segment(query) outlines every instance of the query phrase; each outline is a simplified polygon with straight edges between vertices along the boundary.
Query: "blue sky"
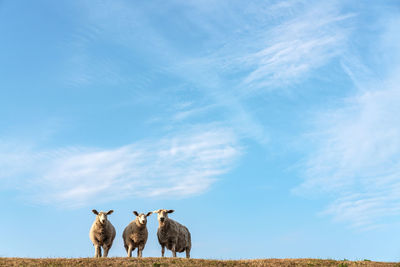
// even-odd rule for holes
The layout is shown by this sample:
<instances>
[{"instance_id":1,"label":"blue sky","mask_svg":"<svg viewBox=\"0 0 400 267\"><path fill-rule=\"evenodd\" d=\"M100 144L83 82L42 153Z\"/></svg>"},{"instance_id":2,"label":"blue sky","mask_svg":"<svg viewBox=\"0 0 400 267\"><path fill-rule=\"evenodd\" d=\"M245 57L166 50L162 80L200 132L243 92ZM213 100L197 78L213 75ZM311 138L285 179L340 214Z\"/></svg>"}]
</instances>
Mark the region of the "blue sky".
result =
<instances>
[{"instance_id":1,"label":"blue sky","mask_svg":"<svg viewBox=\"0 0 400 267\"><path fill-rule=\"evenodd\" d=\"M171 217L186 225L191 230L193 243L192 256L198 258L290 258L301 257L400 261L400 116L400 3L396 1L59 1L18 1L4 0L0 2L0 198L2 204L0 256L35 257L89 257L95 253L87 233L94 218L91 209L116 210L109 218L118 231L110 256L125 256L121 236L124 227L134 218L132 210L143 212L163 208L177 210ZM160 256L160 250L156 237L156 215L148 220L149 238L143 256Z\"/></svg>"}]
</instances>

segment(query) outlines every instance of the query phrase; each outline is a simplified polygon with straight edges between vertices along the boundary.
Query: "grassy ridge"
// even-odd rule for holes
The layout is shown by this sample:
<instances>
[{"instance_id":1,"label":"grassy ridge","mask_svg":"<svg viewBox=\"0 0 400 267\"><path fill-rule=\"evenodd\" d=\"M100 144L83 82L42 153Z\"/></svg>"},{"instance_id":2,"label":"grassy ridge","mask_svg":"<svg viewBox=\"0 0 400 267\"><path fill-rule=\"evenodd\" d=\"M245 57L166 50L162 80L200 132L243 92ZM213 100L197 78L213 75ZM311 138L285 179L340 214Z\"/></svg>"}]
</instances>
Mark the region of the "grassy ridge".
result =
<instances>
[{"instance_id":1,"label":"grassy ridge","mask_svg":"<svg viewBox=\"0 0 400 267\"><path fill-rule=\"evenodd\" d=\"M54 258L50 259L12 258L0 258L0 266L149 266L153 267L192 266L269 266L273 267L306 266L331 266L340 267L363 266L395 266L400 267L400 263L361 261L339 261L331 260L309 259L271 259L249 260L217 260L195 259L173 258L144 258L140 259L134 258L102 258L98 259L88 258Z\"/></svg>"}]
</instances>

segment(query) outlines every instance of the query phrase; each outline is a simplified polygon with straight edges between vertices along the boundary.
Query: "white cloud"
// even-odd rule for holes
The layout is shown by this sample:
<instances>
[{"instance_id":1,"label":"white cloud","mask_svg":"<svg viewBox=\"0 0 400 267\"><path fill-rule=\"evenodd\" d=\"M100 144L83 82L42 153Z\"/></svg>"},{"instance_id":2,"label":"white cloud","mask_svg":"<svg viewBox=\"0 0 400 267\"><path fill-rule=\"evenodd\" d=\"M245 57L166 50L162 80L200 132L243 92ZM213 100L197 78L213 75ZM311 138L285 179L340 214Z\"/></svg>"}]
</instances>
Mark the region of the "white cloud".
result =
<instances>
[{"instance_id":1,"label":"white cloud","mask_svg":"<svg viewBox=\"0 0 400 267\"><path fill-rule=\"evenodd\" d=\"M211 37L217 39L210 43L214 46L211 53L202 56L197 62L201 65L206 65L210 72L208 80L214 81L214 75L221 77L228 77L237 81L234 89L243 93L254 92L263 92L291 86L307 79L313 71L325 65L342 54L347 48L349 36L353 28L352 24L355 14L344 13L339 1L322 2L286 1L279 1L275 3L250 2L245 5L229 2L229 5L216 8L196 8L191 17L195 17L197 28L202 29L208 29L209 21L215 22L214 30L210 32ZM232 29L226 29L227 25L231 25ZM202 12L202 16L197 15Z\"/></svg>"},{"instance_id":2,"label":"white cloud","mask_svg":"<svg viewBox=\"0 0 400 267\"><path fill-rule=\"evenodd\" d=\"M253 42L263 44L258 46L255 51L247 54L241 59L250 71L240 86L248 90L273 89L279 87L283 87L295 84L306 79L312 71L326 64L331 60L341 54L345 49L347 45L347 39L351 29L349 25L349 19L355 15L349 14L343 15L338 5L333 2L320 2L309 5L305 5L303 3L289 2L288 4L280 7L288 11L296 8L297 12L291 11L292 15L274 27L268 28L257 37Z\"/></svg>"},{"instance_id":3,"label":"white cloud","mask_svg":"<svg viewBox=\"0 0 400 267\"><path fill-rule=\"evenodd\" d=\"M400 99L400 89L397 85L396 87L373 92L368 91L353 98L347 107L321 116L318 127L325 130L320 133L319 140L322 142L317 154L312 158L310 166L308 170L309 176L314 178L309 180L302 186L311 185L317 185L321 182L330 189L337 186L340 187L351 182L348 178L349 174L353 174L357 169L374 176L381 166L385 166L383 171L388 172L387 166L383 164L389 159L391 159L399 153L400 143L400 130L399 126L400 118L394 115L400 111L400 107L396 104ZM328 185L323 174L330 174L335 173L335 175L330 177Z\"/></svg>"},{"instance_id":4,"label":"white cloud","mask_svg":"<svg viewBox=\"0 0 400 267\"><path fill-rule=\"evenodd\" d=\"M36 201L40 203L61 205L72 207L134 196L139 197L184 197L201 193L208 189L219 176L229 171L240 152L236 139L233 133L228 129L211 125L205 125L204 127L191 130L186 133L168 137L161 140L140 142L112 149L93 149L81 148L36 152L29 148L23 153L4 147L0 159L0 165L9 171L2 175L3 179L17 179L17 186Z\"/></svg>"},{"instance_id":5,"label":"white cloud","mask_svg":"<svg viewBox=\"0 0 400 267\"><path fill-rule=\"evenodd\" d=\"M400 214L400 115L400 79L399 74L400 68L396 59L400 59L400 46L393 49L383 51L382 58L386 57L386 53L391 53L392 61L387 61L381 69L387 70L383 79L376 75L372 76L375 72L361 64L362 60L347 59L344 64L345 70L353 81L358 90L354 96L347 98L343 107L322 113L316 123L315 132L311 136L316 144L316 149L309 158L306 165L305 181L294 191L304 193L322 192L334 200L322 213L332 215L335 220L348 223L354 227L362 229L369 229L380 226L390 217ZM392 24L400 25L400 21L392 22L383 35L392 45L393 39L387 39L388 35L398 39L397 34Z\"/></svg>"},{"instance_id":6,"label":"white cloud","mask_svg":"<svg viewBox=\"0 0 400 267\"><path fill-rule=\"evenodd\" d=\"M218 37L209 49L210 53L203 54L197 58L184 58L171 65L170 71L189 83L193 84L206 94L215 108L221 108L226 116L224 120L229 122L238 134L243 138L250 138L263 145L267 144L271 138L265 125L257 118L254 107L251 103L255 93L267 93L274 89L290 88L298 83L307 79L313 71L329 63L343 53L347 47L348 36L351 31L351 19L353 14L343 14L340 6L333 2L328 3L322 2L309 4L299 1L287 1L274 5L270 3L255 5L251 3L245 6L234 4L226 6L221 14L219 6L196 9L186 17L195 17L197 21L191 21L200 29L207 30L211 20L215 23L213 31L206 36L213 38ZM211 110L202 108L177 113L175 119L188 118ZM226 30L226 25L234 25L235 30ZM275 16L277 12L284 15Z\"/></svg>"},{"instance_id":7,"label":"white cloud","mask_svg":"<svg viewBox=\"0 0 400 267\"><path fill-rule=\"evenodd\" d=\"M178 39L164 33L157 27L152 18L164 19L168 12L156 12L153 16L146 16L154 7L150 4L132 5L128 3L98 3L94 6L88 2L81 2L82 22L88 25L76 33L73 46L78 54L73 57L72 72L76 74L70 82L75 85L88 85L95 81L108 84L112 81L119 82L124 81L128 84L134 84L135 92L140 86L149 94L160 94L159 89L149 90L148 71L139 74L127 73L129 77L121 77L116 64L125 60L121 58L115 62L100 56L99 62L90 61L90 45L96 45L97 39L106 40L111 44L124 50L150 56L149 66L162 74L152 78L157 81L158 76L166 75L172 79L178 78L178 87L189 82L191 90L198 90L199 95L190 94L197 104L201 98L206 105L195 105L190 109L180 110L168 116L181 123L205 114L213 114L218 111L218 119L229 123L241 137L253 139L264 146L270 138L266 128L257 117L251 104L247 105L246 101L251 101L252 94L247 98L249 92L265 92L275 88L289 87L307 78L312 71L324 65L341 53L346 45L349 29L348 23L351 15L342 15L339 5L335 2L322 2L308 3L301 1L278 1L278 3L233 3L228 1L215 3L183 2L169 2L166 9L173 7L179 9L179 18L187 23L187 27L178 28L179 32L189 38ZM178 20L172 19L164 26L169 29L177 27Z\"/></svg>"}]
</instances>

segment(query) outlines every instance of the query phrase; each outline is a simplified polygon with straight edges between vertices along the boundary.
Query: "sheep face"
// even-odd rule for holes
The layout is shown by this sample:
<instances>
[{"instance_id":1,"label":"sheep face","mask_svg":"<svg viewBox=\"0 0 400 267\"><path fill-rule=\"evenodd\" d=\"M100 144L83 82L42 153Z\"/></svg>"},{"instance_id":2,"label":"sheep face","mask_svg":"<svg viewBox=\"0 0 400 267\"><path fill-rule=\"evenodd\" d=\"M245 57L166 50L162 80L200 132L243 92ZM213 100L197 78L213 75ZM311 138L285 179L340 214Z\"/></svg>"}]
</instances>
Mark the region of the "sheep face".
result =
<instances>
[{"instance_id":1,"label":"sheep face","mask_svg":"<svg viewBox=\"0 0 400 267\"><path fill-rule=\"evenodd\" d=\"M158 210L153 212L153 213L157 213L158 215L158 220L160 223L161 224L165 223L164 222L168 217L168 213L171 213L175 211L173 210L160 209Z\"/></svg>"},{"instance_id":2,"label":"sheep face","mask_svg":"<svg viewBox=\"0 0 400 267\"><path fill-rule=\"evenodd\" d=\"M146 213L148 214L140 213L140 215L137 211L133 211L133 212L137 217L139 224L144 225L148 224L147 223L147 217L151 215L153 213L151 212Z\"/></svg>"},{"instance_id":3,"label":"sheep face","mask_svg":"<svg viewBox=\"0 0 400 267\"><path fill-rule=\"evenodd\" d=\"M94 209L94 210L91 211L96 215L96 219L102 224L105 224L107 221L107 215L109 215L113 213L113 210L111 210L107 212L102 212L104 211L98 212L98 211Z\"/></svg>"}]
</instances>

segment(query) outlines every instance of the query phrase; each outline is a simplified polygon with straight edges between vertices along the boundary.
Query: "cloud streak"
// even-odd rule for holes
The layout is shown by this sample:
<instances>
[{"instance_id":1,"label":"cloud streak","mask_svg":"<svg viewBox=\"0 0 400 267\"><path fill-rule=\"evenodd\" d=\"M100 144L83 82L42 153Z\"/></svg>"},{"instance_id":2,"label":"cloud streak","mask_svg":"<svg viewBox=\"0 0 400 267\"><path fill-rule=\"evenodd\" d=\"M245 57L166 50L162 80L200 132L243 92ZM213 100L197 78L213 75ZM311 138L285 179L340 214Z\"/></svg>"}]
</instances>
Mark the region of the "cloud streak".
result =
<instances>
[{"instance_id":1,"label":"cloud streak","mask_svg":"<svg viewBox=\"0 0 400 267\"><path fill-rule=\"evenodd\" d=\"M229 171L241 152L235 136L229 129L207 125L200 129L194 129L188 132L167 137L157 141L149 140L111 149L72 148L59 150L39 151L28 149L22 154L18 151L5 151L4 145L2 154L15 155L15 157L0 157L0 165L10 172L3 173L2 179L17 179L17 185L35 201L44 204L53 204L74 207L84 206L89 203L102 202L129 197L185 197L195 195L205 191L222 175Z\"/></svg>"},{"instance_id":2,"label":"cloud streak","mask_svg":"<svg viewBox=\"0 0 400 267\"><path fill-rule=\"evenodd\" d=\"M338 220L350 221L356 226L363 224L371 224L384 213L379 210L388 210L387 215L393 215L389 210L396 211L400 200L400 191L398 191L400 183L400 119L394 115L400 112L398 104L400 100L400 87L396 86L374 92L369 91L361 94L353 99L348 107L323 116L325 122L318 127L324 129L318 138L320 143L316 153L308 160L307 167L306 180L301 186L301 190L318 189L327 192L337 192L340 197L330 206L326 212L333 215Z\"/></svg>"},{"instance_id":3,"label":"cloud streak","mask_svg":"<svg viewBox=\"0 0 400 267\"><path fill-rule=\"evenodd\" d=\"M252 16L256 18L247 21L233 38L219 53L216 57L220 59L220 68L227 73L234 72L242 78L236 89L245 93L264 92L293 86L307 79L313 71L325 65L346 51L348 38L352 30L352 19L356 15L351 13L343 14L341 7L337 2L321 2L309 4L299 1L286 1L273 5L269 4L263 8L246 10L243 15ZM278 14L287 14L274 17Z\"/></svg>"},{"instance_id":4,"label":"cloud streak","mask_svg":"<svg viewBox=\"0 0 400 267\"><path fill-rule=\"evenodd\" d=\"M244 85L248 87L255 88L282 87L305 80L310 72L322 66L340 54L344 48L347 39L348 29L339 26L352 16L351 15L343 16L339 14L338 10L330 10L324 7L318 6L317 8L309 10L307 13L276 27L266 34L268 38L265 43L270 44L265 48L247 57L245 60L249 65L253 66L253 70L247 76L244 81ZM317 20L310 18L318 18Z\"/></svg>"},{"instance_id":5,"label":"cloud streak","mask_svg":"<svg viewBox=\"0 0 400 267\"><path fill-rule=\"evenodd\" d=\"M316 150L310 155L305 166L305 181L294 191L301 192L326 192L333 200L322 213L331 215L337 221L348 223L355 228L364 229L369 229L380 226L389 218L400 214L400 117L396 115L400 113L400 80L398 75L400 68L396 59L400 59L400 46L393 50L383 50L382 58L389 52L392 56L392 61L387 61L385 67L388 71L383 79L365 73L375 73L364 65L360 65L361 60L353 61L350 57L344 62L345 70L353 81L357 91L355 95L346 99L342 107L323 113L316 122L315 131L312 136L316 141ZM398 27L400 21L391 21L383 35L397 37L393 30L393 23ZM388 38L391 47L394 40ZM381 42L376 50L382 49Z\"/></svg>"},{"instance_id":6,"label":"cloud streak","mask_svg":"<svg viewBox=\"0 0 400 267\"><path fill-rule=\"evenodd\" d=\"M281 1L275 4L250 3L244 6L240 3L218 2L220 3L173 2L166 6L165 10L174 7L180 7L179 19L187 20L189 27L179 27L181 21L173 18L165 25L169 29L177 27L181 34L188 37L183 41L164 34L143 14L155 7L145 4L134 7L127 3L113 3L97 5L94 11L91 5L82 4L83 13L88 13L83 22L91 25L77 35L77 43L83 53L78 59L87 59L86 68L92 64L101 77L97 80L101 82L107 77L114 81L128 81L127 84L141 82L144 78L140 75L135 79L110 75L102 75L107 71L97 71L103 64L90 63L89 47L97 38L110 40L110 44L135 54L139 52L151 56L152 60L143 62L142 67L157 68L161 73L173 79L178 78L178 86L186 85L200 94L196 97L206 101L208 107L198 106L192 110L180 111L171 115L177 122L221 110L224 117L219 119L231 123L240 135L251 138L264 145L270 138L265 126L259 120L247 101L252 101L253 93L264 93L277 88L288 88L305 80L315 70L325 65L342 53L351 30L350 21L352 14L341 14L340 5L335 2L307 4L301 1ZM74 68L78 73L79 82L85 83L92 76L89 72ZM157 19L165 19L169 12L155 12ZM187 45L188 40L195 51L177 48ZM111 68L113 62L106 61L104 69ZM193 35L193 31L203 38L198 39ZM154 95L160 92L150 91ZM147 82L144 87L150 87ZM123 62L128 59L119 59Z\"/></svg>"}]
</instances>

